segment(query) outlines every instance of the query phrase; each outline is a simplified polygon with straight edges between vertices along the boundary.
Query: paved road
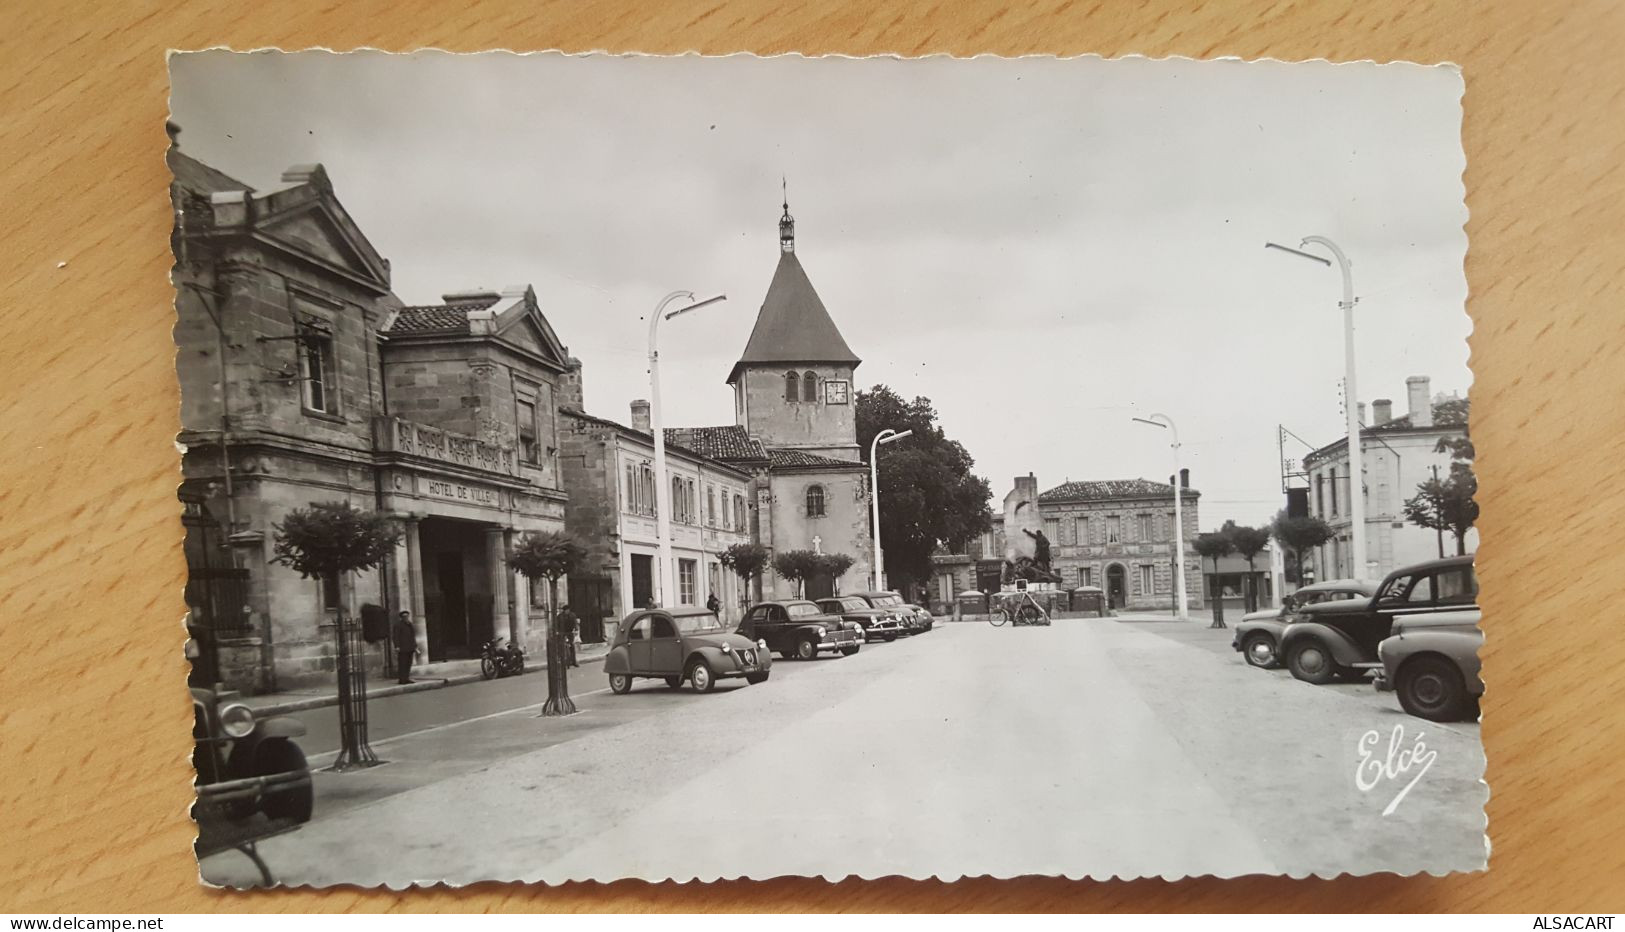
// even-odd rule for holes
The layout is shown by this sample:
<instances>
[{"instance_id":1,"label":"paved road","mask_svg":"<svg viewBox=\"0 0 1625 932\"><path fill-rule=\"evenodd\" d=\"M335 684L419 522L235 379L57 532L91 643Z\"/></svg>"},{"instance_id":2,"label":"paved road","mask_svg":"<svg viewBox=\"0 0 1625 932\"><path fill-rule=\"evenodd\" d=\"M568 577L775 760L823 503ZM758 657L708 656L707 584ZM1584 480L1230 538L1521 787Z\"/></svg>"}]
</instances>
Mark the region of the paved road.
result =
<instances>
[{"instance_id":1,"label":"paved road","mask_svg":"<svg viewBox=\"0 0 1625 932\"><path fill-rule=\"evenodd\" d=\"M1420 723L1368 686L1312 687L1275 672L1249 669L1228 647L1228 633L1191 624L1077 619L1040 629L948 624L929 634L809 664L777 663L769 683L701 696L650 682L625 698L576 690L583 713L563 719L537 718L541 676L406 695L377 704L378 750L393 763L358 774L320 776L317 819L298 832L266 842L262 849L283 882L311 884L498 880L645 879L796 875L944 877L967 875L1167 876L1473 869L1484 865L1482 755L1475 726ZM1389 816L1382 811L1421 768L1365 791L1356 784L1359 741L1371 729L1386 739L1399 724L1408 748L1419 734L1437 756ZM244 859L229 853L204 862L210 881L239 885L255 878Z\"/></svg>"}]
</instances>

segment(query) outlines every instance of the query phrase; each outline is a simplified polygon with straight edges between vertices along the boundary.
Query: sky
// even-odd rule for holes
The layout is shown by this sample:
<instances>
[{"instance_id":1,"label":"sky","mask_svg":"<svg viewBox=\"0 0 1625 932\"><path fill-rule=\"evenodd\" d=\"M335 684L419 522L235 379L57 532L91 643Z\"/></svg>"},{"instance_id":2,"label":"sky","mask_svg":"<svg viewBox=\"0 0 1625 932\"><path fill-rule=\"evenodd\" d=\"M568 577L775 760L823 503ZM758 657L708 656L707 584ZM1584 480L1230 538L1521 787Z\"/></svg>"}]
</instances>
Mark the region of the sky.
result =
<instances>
[{"instance_id":1,"label":"sky","mask_svg":"<svg viewBox=\"0 0 1625 932\"><path fill-rule=\"evenodd\" d=\"M435 303L445 292L531 283L559 337L583 363L587 410L625 423L630 400L647 397L647 316L664 295L679 288L729 299L661 326L662 401L668 426L733 423L729 370L744 348L776 264L782 184L797 222L797 255L860 364L854 387L886 384L906 398L926 396L1001 500L1015 476L1035 473L1042 490L1072 479L1168 478L1173 466L1168 433L1130 420L1160 412L1175 420L1206 530L1226 520L1263 524L1282 506L1277 424L1318 447L1343 436L1341 280L1336 269L1263 247L1316 234L1334 239L1354 262L1358 398L1392 398L1395 417L1406 413L1406 376L1429 375L1434 393L1468 391L1461 77L1454 68L1396 65L1123 59L684 57L207 51L172 56L172 112L184 151L264 192L293 164L322 162L341 202L393 269L394 292L407 303ZM1288 458L1308 451L1288 439Z\"/></svg>"}]
</instances>

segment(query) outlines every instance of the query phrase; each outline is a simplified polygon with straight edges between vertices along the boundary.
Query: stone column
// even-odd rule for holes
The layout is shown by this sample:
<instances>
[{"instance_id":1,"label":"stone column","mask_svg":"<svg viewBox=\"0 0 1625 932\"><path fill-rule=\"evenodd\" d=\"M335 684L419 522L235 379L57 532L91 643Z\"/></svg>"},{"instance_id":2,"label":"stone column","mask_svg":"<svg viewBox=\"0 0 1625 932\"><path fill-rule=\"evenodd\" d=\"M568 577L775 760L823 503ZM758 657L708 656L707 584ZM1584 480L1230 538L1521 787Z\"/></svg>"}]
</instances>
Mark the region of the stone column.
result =
<instances>
[{"instance_id":1,"label":"stone column","mask_svg":"<svg viewBox=\"0 0 1625 932\"><path fill-rule=\"evenodd\" d=\"M510 585L511 637L514 643L523 647L527 644L530 631L529 610L530 593L528 579L522 574L510 569L507 574ZM510 553L517 531L510 530L507 536L507 546Z\"/></svg>"},{"instance_id":2,"label":"stone column","mask_svg":"<svg viewBox=\"0 0 1625 932\"><path fill-rule=\"evenodd\" d=\"M506 562L508 529L500 527L488 527L486 531L487 545L487 561L490 567L490 584L492 600L492 612L493 634L501 630L503 623L507 623L509 642L522 647L523 632L517 631L513 624L509 594L512 571Z\"/></svg>"},{"instance_id":3,"label":"stone column","mask_svg":"<svg viewBox=\"0 0 1625 932\"><path fill-rule=\"evenodd\" d=\"M424 594L420 534L420 518L409 516L403 520L406 557L399 575L405 579L406 600L403 604L412 612L414 635L418 647L422 652L418 659L418 667L429 662L428 643Z\"/></svg>"}]
</instances>

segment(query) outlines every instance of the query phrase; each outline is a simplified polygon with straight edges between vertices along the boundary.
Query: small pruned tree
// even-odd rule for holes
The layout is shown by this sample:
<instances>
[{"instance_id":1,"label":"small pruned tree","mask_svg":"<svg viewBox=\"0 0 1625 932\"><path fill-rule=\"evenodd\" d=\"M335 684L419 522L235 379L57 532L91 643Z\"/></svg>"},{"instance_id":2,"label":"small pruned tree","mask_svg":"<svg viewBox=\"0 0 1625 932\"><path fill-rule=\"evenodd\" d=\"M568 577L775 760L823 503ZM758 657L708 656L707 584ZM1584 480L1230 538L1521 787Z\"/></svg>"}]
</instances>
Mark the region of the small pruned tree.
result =
<instances>
[{"instance_id":1,"label":"small pruned tree","mask_svg":"<svg viewBox=\"0 0 1625 932\"><path fill-rule=\"evenodd\" d=\"M574 571L586 557L587 549L574 536L563 532L528 532L517 541L507 559L508 564L533 582L544 579L548 582L549 602L556 616L558 609L557 587L559 579ZM576 708L568 693L566 656L559 626L555 624L556 617L550 617L547 624L546 657L548 676L548 698L543 706L542 715L567 715L575 712Z\"/></svg>"},{"instance_id":2,"label":"small pruned tree","mask_svg":"<svg viewBox=\"0 0 1625 932\"><path fill-rule=\"evenodd\" d=\"M1442 437L1435 446L1436 452L1449 452L1453 457L1447 477L1430 478L1417 486L1417 494L1404 503L1405 518L1412 524L1441 532L1448 532L1454 537L1458 555L1466 554L1465 536L1475 525L1479 510L1475 498L1477 486L1472 464L1474 450L1469 437Z\"/></svg>"},{"instance_id":3,"label":"small pruned tree","mask_svg":"<svg viewBox=\"0 0 1625 932\"><path fill-rule=\"evenodd\" d=\"M1236 525L1234 521L1226 521L1222 531L1230 540L1234 552L1246 560L1248 565L1245 593L1247 611L1256 611L1258 607L1258 593L1255 581L1255 559L1270 542L1271 534L1267 528Z\"/></svg>"},{"instance_id":4,"label":"small pruned tree","mask_svg":"<svg viewBox=\"0 0 1625 932\"><path fill-rule=\"evenodd\" d=\"M1293 555L1296 585L1304 585L1304 560L1305 554L1331 540L1335 533L1325 520L1312 516L1291 517L1283 509L1273 520L1270 528L1273 538L1288 552Z\"/></svg>"},{"instance_id":5,"label":"small pruned tree","mask_svg":"<svg viewBox=\"0 0 1625 932\"><path fill-rule=\"evenodd\" d=\"M827 575L833 580L839 580L851 567L855 561L852 556L842 553L830 553L828 554L818 554L819 560L819 575Z\"/></svg>"},{"instance_id":6,"label":"small pruned tree","mask_svg":"<svg viewBox=\"0 0 1625 932\"><path fill-rule=\"evenodd\" d=\"M1193 543L1194 549L1203 557L1213 560L1214 574L1212 589L1212 603L1214 620L1210 627L1217 628L1226 627L1223 618L1222 593L1218 576L1218 563L1219 559L1233 552L1234 547L1227 533L1220 531L1199 534Z\"/></svg>"},{"instance_id":7,"label":"small pruned tree","mask_svg":"<svg viewBox=\"0 0 1625 932\"><path fill-rule=\"evenodd\" d=\"M818 575L823 569L822 555L810 550L791 550L778 553L773 557L772 565L778 575L793 582L796 588L796 596L802 596L805 581Z\"/></svg>"},{"instance_id":8,"label":"small pruned tree","mask_svg":"<svg viewBox=\"0 0 1625 932\"><path fill-rule=\"evenodd\" d=\"M770 551L762 545L750 541L731 545L719 554L719 561L741 579L741 603L745 606L750 605L752 584L767 567L770 559Z\"/></svg>"},{"instance_id":9,"label":"small pruned tree","mask_svg":"<svg viewBox=\"0 0 1625 932\"><path fill-rule=\"evenodd\" d=\"M376 513L357 509L346 501L314 503L307 508L293 510L273 526L274 538L273 562L290 567L303 577L337 581L345 574L377 568L393 551L403 533L393 521ZM353 656L353 625L342 603L337 608L337 656L341 737L341 751L332 768L336 770L370 766L379 762L368 743L367 730L365 665Z\"/></svg>"}]
</instances>

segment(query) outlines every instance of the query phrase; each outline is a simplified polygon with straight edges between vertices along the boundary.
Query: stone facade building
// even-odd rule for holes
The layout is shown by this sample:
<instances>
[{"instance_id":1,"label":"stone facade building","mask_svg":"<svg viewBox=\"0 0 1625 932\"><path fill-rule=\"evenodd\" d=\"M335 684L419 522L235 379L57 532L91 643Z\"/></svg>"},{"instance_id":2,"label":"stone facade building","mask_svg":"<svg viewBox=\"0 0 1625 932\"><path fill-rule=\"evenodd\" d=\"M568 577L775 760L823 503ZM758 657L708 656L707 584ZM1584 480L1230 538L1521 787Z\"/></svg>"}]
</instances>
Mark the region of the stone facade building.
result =
<instances>
[{"instance_id":1,"label":"stone facade building","mask_svg":"<svg viewBox=\"0 0 1625 932\"><path fill-rule=\"evenodd\" d=\"M206 651L198 676L252 693L326 679L333 669L337 613L370 603L414 612L424 663L476 655L482 639L498 633L523 643L532 632L527 589L503 561L518 532L563 529L563 494L559 486L553 393L571 364L528 290L451 296L443 306L405 307L391 292L390 268L347 214L320 164L289 169L277 191L261 192L172 148L177 367L181 387L182 501L189 575L186 595ZM400 519L406 533L394 555L375 570L328 581L306 579L272 560L277 526L289 512L320 502L343 502ZM375 648L372 661L382 667L385 652Z\"/></svg>"},{"instance_id":2,"label":"stone facade building","mask_svg":"<svg viewBox=\"0 0 1625 932\"><path fill-rule=\"evenodd\" d=\"M750 472L692 452L674 441L667 442L665 463L670 484L672 551L677 594L667 599L659 591L655 477L648 401L633 401L629 426L587 414L578 407L562 409L561 468L569 500L566 511L568 528L590 548L583 569L572 576L569 591L571 607L583 620L583 639L612 638L617 621L636 608L654 601L664 605L703 605L713 593L722 604L722 619L737 622L744 593L737 577L718 558L729 546L752 541L749 501L753 479Z\"/></svg>"},{"instance_id":3,"label":"stone facade building","mask_svg":"<svg viewBox=\"0 0 1625 932\"><path fill-rule=\"evenodd\" d=\"M1380 579L1396 568L1457 552L1454 537L1406 522L1403 502L1417 494L1417 487L1427 479L1448 477L1452 455L1435 449L1441 439L1466 437L1469 409L1467 400L1455 395L1432 395L1429 377L1414 376L1407 379L1408 413L1393 418L1391 400L1380 399L1372 403L1372 422L1361 430L1365 505L1367 565L1360 573L1352 565L1349 465L1346 437L1307 454L1302 462L1309 481L1308 494L1310 513L1327 521L1337 536L1316 550L1312 561L1318 579L1358 577ZM1468 532L1465 551L1476 552L1477 529Z\"/></svg>"},{"instance_id":4,"label":"stone facade building","mask_svg":"<svg viewBox=\"0 0 1625 932\"><path fill-rule=\"evenodd\" d=\"M754 539L775 553L799 549L846 554L855 560L843 578L810 580L804 590L808 597L867 588L873 571L866 469L857 443L853 375L860 361L846 343L804 271L795 249L795 224L786 204L780 222L780 257L747 346L726 380L734 391L736 424L716 427L680 428L667 431L668 441L751 474L751 520ZM788 598L794 594L795 584L768 571L755 598Z\"/></svg>"},{"instance_id":5,"label":"stone facade building","mask_svg":"<svg viewBox=\"0 0 1625 932\"><path fill-rule=\"evenodd\" d=\"M1111 608L1138 610L1169 609L1175 604L1174 569L1174 500L1171 486L1144 479L1069 481L1039 494L1037 478L1031 474L1015 478L1005 506L1036 501L1042 533L1049 540L1051 569L1062 577L1061 588L1095 587L1104 591ZM989 593L999 589L999 574L1013 547L1005 536L1005 517L995 514L992 528L959 554L938 554L932 558L937 579L932 604L947 606L952 594L973 589ZM1193 543L1197 532L1199 491L1189 488L1188 471L1182 476L1187 606L1203 606L1205 577Z\"/></svg>"}]
</instances>

